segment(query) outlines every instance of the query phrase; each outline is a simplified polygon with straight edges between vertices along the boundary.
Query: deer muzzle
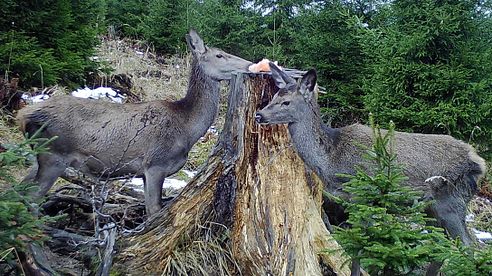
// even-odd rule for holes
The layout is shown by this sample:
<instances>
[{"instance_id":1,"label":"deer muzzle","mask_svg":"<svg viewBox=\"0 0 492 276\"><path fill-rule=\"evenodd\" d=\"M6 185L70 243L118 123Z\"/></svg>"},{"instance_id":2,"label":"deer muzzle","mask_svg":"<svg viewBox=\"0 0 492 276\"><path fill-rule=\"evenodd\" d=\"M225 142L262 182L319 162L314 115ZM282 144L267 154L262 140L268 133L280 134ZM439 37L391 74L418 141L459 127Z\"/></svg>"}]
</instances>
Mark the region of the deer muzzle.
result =
<instances>
[{"instance_id":1,"label":"deer muzzle","mask_svg":"<svg viewBox=\"0 0 492 276\"><path fill-rule=\"evenodd\" d=\"M258 112L255 115L255 120L258 124L265 123L266 123L262 114Z\"/></svg>"}]
</instances>

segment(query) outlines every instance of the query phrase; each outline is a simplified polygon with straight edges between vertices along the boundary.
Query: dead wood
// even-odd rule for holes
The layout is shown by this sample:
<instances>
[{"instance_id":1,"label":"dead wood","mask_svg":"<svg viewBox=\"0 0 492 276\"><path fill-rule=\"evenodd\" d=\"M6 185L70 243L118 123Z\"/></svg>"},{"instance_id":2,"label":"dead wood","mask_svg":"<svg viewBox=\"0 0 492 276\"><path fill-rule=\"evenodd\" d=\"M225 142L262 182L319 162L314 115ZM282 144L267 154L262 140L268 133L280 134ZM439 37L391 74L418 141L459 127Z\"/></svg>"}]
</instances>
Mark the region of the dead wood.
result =
<instances>
[{"instance_id":1,"label":"dead wood","mask_svg":"<svg viewBox=\"0 0 492 276\"><path fill-rule=\"evenodd\" d=\"M96 275L101 276L105 276L109 275L111 270L114 253L114 249L116 238L117 230L116 225L111 223L106 226L108 229L103 231L102 235L104 236L105 247L102 260Z\"/></svg>"},{"instance_id":2,"label":"dead wood","mask_svg":"<svg viewBox=\"0 0 492 276\"><path fill-rule=\"evenodd\" d=\"M42 247L36 244L32 243L28 245L26 252L19 252L20 262L21 260L22 271L27 275L45 276L56 275L56 273L51 266L50 262L48 261L44 252L43 251Z\"/></svg>"},{"instance_id":3,"label":"dead wood","mask_svg":"<svg viewBox=\"0 0 492 276\"><path fill-rule=\"evenodd\" d=\"M2 77L0 77L0 109L5 109L10 112L15 111L13 110L18 110L26 104L22 98L22 92L18 90L19 78L13 78L9 80L6 80Z\"/></svg>"},{"instance_id":4,"label":"dead wood","mask_svg":"<svg viewBox=\"0 0 492 276\"><path fill-rule=\"evenodd\" d=\"M211 222L223 225L230 230L228 239L235 261L244 275L320 275L325 274L350 275L350 268L342 265L348 260L341 255L341 248L331 237L322 220L321 206L321 182L307 170L292 148L286 126L259 127L254 121L254 113L269 101L275 92L275 86L268 75L250 74L238 74L230 83L229 105L224 128L206 165L171 203L148 221L144 234L132 236L124 240L124 249L118 261L133 273L159 273L166 270L173 251L183 243L183 238L198 240L196 228ZM293 77L299 76L299 72L291 71ZM325 249L329 249L332 253L321 253Z\"/></svg>"},{"instance_id":5,"label":"dead wood","mask_svg":"<svg viewBox=\"0 0 492 276\"><path fill-rule=\"evenodd\" d=\"M127 232L138 226L144 220L143 216L144 212L143 195L119 185L107 185L103 183L96 184L93 180L87 181L87 178L78 178L75 184L64 185L48 197L47 201L41 205L42 214L53 216L62 214L66 216L50 223L50 226L44 226L43 231L49 238L43 245L31 244L25 252L20 252L22 267L28 275L56 275L60 273L64 275L87 275L93 268L93 261L100 259L100 265L95 270L96 275L108 275L111 269L117 235L119 231Z\"/></svg>"}]
</instances>

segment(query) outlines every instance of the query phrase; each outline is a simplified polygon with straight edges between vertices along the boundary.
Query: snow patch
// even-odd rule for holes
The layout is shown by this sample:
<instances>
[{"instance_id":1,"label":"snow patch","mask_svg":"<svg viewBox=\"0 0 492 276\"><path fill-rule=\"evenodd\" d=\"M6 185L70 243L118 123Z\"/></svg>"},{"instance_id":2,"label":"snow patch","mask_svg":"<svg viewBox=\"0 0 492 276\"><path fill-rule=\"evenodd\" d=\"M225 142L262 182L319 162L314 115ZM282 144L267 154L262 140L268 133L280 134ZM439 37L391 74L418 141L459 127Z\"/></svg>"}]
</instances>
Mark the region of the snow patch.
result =
<instances>
[{"instance_id":1,"label":"snow patch","mask_svg":"<svg viewBox=\"0 0 492 276\"><path fill-rule=\"evenodd\" d=\"M478 240L483 241L488 241L492 240L492 234L488 232L481 231L474 228L472 228L473 233L474 233Z\"/></svg>"},{"instance_id":2,"label":"snow patch","mask_svg":"<svg viewBox=\"0 0 492 276\"><path fill-rule=\"evenodd\" d=\"M45 94L40 94L42 95L38 95L31 97L31 101L34 103L42 102L43 101L49 98L50 98L50 96Z\"/></svg>"},{"instance_id":3,"label":"snow patch","mask_svg":"<svg viewBox=\"0 0 492 276\"><path fill-rule=\"evenodd\" d=\"M81 98L88 98L93 99L108 98L112 101L118 103L123 103L125 96L121 95L116 91L109 87L100 87L92 89L85 87L85 88L74 91L70 95ZM32 96L25 92L21 97L26 101L34 103L38 103L50 98L50 95L46 94L43 94Z\"/></svg>"},{"instance_id":4,"label":"snow patch","mask_svg":"<svg viewBox=\"0 0 492 276\"><path fill-rule=\"evenodd\" d=\"M86 88L80 89L72 92L71 95L76 97L83 98L99 99L102 98L107 97L113 101L114 102L118 103L122 103L125 98L124 96L115 91L111 88L107 87L99 87L94 89Z\"/></svg>"},{"instance_id":5,"label":"snow patch","mask_svg":"<svg viewBox=\"0 0 492 276\"><path fill-rule=\"evenodd\" d=\"M468 222L473 222L475 217L474 214L467 214L465 218L465 221Z\"/></svg>"},{"instance_id":6,"label":"snow patch","mask_svg":"<svg viewBox=\"0 0 492 276\"><path fill-rule=\"evenodd\" d=\"M193 178L197 173L197 171L182 170L189 178Z\"/></svg>"},{"instance_id":7,"label":"snow patch","mask_svg":"<svg viewBox=\"0 0 492 276\"><path fill-rule=\"evenodd\" d=\"M163 184L163 188L167 188L180 189L186 186L187 182L180 180L170 178L166 178ZM131 185L135 186L134 189L139 191L143 191L143 184L144 186L143 178L138 178L136 177L131 179L127 182ZM128 181L126 180L122 180L123 182Z\"/></svg>"},{"instance_id":8,"label":"snow patch","mask_svg":"<svg viewBox=\"0 0 492 276\"><path fill-rule=\"evenodd\" d=\"M180 180L170 178L166 178L163 185L164 188L170 188L179 189L184 187L185 185L186 187L187 182Z\"/></svg>"},{"instance_id":9,"label":"snow patch","mask_svg":"<svg viewBox=\"0 0 492 276\"><path fill-rule=\"evenodd\" d=\"M143 178L134 178L130 179L129 183L136 186L142 186L143 188L144 183ZM125 181L127 180L122 180Z\"/></svg>"},{"instance_id":10,"label":"snow patch","mask_svg":"<svg viewBox=\"0 0 492 276\"><path fill-rule=\"evenodd\" d=\"M25 93L20 97L27 102L34 103L42 102L43 101L49 98L50 96L46 94L42 94L34 96L29 95L28 93Z\"/></svg>"}]
</instances>

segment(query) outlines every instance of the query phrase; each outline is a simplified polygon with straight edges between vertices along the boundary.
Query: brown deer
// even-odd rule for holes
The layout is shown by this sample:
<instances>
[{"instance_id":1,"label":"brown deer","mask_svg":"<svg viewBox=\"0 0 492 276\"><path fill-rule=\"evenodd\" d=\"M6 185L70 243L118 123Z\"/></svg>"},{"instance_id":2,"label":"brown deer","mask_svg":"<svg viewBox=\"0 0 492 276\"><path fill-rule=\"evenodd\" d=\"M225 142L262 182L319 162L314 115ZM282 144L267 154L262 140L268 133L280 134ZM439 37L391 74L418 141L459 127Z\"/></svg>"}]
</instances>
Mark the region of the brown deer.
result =
<instances>
[{"instance_id":1,"label":"brown deer","mask_svg":"<svg viewBox=\"0 0 492 276\"><path fill-rule=\"evenodd\" d=\"M174 102L161 100L132 104L119 104L66 96L54 97L44 102L22 109L18 116L18 122L22 131L31 135L44 125L40 136L47 138L58 136L49 146L49 152L41 154L37 157L38 168L27 177L40 185L34 197L41 197L45 195L58 177L62 175L67 167L72 167L90 175L110 177L118 177L130 175L143 176L146 212L150 215L160 210L161 204L162 185L166 177L176 172L185 165L189 150L207 130L213 122L218 110L220 96L219 91L220 81L230 79L235 71L247 71L250 62L215 48L206 47L203 41L195 31L191 30L185 37L192 56L192 65L186 97Z\"/></svg>"},{"instance_id":2,"label":"brown deer","mask_svg":"<svg viewBox=\"0 0 492 276\"><path fill-rule=\"evenodd\" d=\"M272 76L279 90L268 105L256 114L256 121L261 124L288 124L288 128L294 147L299 155L310 169L317 173L324 183L325 189L334 195L349 198L342 190L342 185L345 180L336 174L354 174L356 165L364 166L362 145L368 146L372 145L372 130L368 126L356 124L340 128L330 128L322 123L319 107L314 99L313 91L316 84L316 72L312 69L304 75L299 85L287 74L271 63ZM477 183L486 171L485 161L478 156L472 146L447 135L438 135L396 132L394 136L395 152L397 156L397 162L404 166L404 172L408 179L405 185L424 193L425 198L434 200L428 211L437 220L438 224L447 230L451 237L458 237L469 246L473 241L465 226L466 206L477 191Z\"/></svg>"}]
</instances>

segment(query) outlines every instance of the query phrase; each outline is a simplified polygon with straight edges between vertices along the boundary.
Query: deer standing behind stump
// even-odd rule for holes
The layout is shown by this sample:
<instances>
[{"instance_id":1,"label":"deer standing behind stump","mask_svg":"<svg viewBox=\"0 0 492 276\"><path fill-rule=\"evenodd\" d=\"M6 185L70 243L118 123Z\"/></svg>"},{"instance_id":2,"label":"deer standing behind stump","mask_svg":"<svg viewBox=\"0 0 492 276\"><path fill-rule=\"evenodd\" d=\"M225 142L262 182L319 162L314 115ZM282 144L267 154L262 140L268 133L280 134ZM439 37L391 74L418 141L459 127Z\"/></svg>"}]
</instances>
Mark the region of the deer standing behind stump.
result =
<instances>
[{"instance_id":1,"label":"deer standing behind stump","mask_svg":"<svg viewBox=\"0 0 492 276\"><path fill-rule=\"evenodd\" d=\"M59 136L49 146L49 152L40 154L37 158L38 168L34 168L24 181L34 181L40 185L35 197L43 197L67 167L72 167L88 174L109 177L118 177L130 175L143 176L146 212L150 215L160 210L161 206L162 185L166 177L176 172L184 166L191 148L212 124L218 111L220 81L230 79L235 71L247 71L250 62L215 48L210 48L204 45L203 41L195 31L191 30L186 37L188 46L193 55L191 72L186 97L175 102L162 100L132 104L117 104L67 96L53 97L46 101L23 109L18 116L18 122L22 131L31 135L42 126L47 124L41 133L41 137L49 138Z\"/></svg>"},{"instance_id":2,"label":"deer standing behind stump","mask_svg":"<svg viewBox=\"0 0 492 276\"><path fill-rule=\"evenodd\" d=\"M331 128L323 124L313 92L316 82L316 73L313 69L306 73L299 84L274 64L270 63L273 78L279 90L268 105L256 113L256 121L261 124L287 124L294 147L307 166L315 172L322 179L326 190L332 194L346 199L350 196L342 191L342 185L345 180L336 174L354 174L356 165L364 165L362 145L368 146L372 145L372 132L370 127L359 124L355 124L340 128ZM394 139L398 163L403 165L404 172L408 179L405 183L413 189L423 192L426 199L434 200L428 211L449 234L453 238L459 237L466 245L472 244L473 240L466 228L465 219L467 205L478 189L477 183L486 172L485 161L477 155L472 146L447 135L439 135L395 132ZM329 214L331 210L324 210Z\"/></svg>"}]
</instances>

